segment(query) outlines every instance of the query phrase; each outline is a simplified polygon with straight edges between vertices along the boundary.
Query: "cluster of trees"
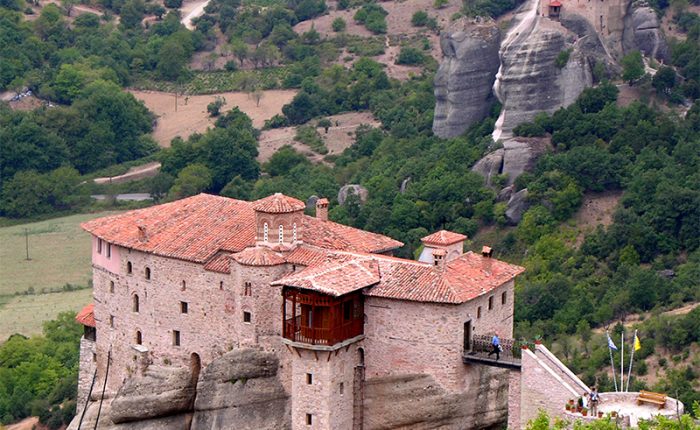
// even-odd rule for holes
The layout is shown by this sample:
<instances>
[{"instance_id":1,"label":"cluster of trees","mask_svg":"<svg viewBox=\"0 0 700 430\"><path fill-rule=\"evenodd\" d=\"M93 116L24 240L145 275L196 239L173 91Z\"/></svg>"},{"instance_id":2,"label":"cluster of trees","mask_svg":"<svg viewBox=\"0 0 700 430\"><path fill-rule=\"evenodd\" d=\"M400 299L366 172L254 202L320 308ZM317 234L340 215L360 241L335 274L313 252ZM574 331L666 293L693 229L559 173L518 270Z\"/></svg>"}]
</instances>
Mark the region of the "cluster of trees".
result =
<instances>
[{"instance_id":1,"label":"cluster of trees","mask_svg":"<svg viewBox=\"0 0 700 430\"><path fill-rule=\"evenodd\" d=\"M82 327L75 322L75 313L61 313L56 320L45 322L42 335L29 338L15 334L0 345L0 423L9 424L30 416L38 416L41 423L46 425L51 429L57 429L70 422L75 413L76 406L79 348Z\"/></svg>"},{"instance_id":2,"label":"cluster of trees","mask_svg":"<svg viewBox=\"0 0 700 430\"><path fill-rule=\"evenodd\" d=\"M586 422L578 421L572 424L559 419L552 420L545 412L541 411L538 416L527 424L526 430L561 430L572 428L575 430L616 430L620 428L619 423L614 418L606 417L602 419L594 420ZM691 415L687 413L681 416L672 418L659 416L647 421L643 420L638 423L640 430L696 430L700 429L700 425L694 421ZM696 403L686 406L693 409L696 416L700 414L700 406Z\"/></svg>"}]
</instances>

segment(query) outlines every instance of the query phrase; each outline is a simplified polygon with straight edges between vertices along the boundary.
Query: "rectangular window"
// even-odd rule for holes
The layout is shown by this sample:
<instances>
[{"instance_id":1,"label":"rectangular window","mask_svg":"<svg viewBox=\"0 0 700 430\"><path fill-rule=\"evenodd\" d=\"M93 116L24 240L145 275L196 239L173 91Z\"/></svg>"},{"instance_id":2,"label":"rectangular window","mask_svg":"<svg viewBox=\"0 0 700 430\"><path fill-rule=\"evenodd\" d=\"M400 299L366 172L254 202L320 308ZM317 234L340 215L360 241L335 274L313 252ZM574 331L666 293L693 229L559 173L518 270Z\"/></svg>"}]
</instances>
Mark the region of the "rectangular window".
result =
<instances>
[{"instance_id":1,"label":"rectangular window","mask_svg":"<svg viewBox=\"0 0 700 430\"><path fill-rule=\"evenodd\" d=\"M250 312L244 311L243 314L243 321L246 323L250 323L252 319L252 316Z\"/></svg>"},{"instance_id":2,"label":"rectangular window","mask_svg":"<svg viewBox=\"0 0 700 430\"><path fill-rule=\"evenodd\" d=\"M490 296L488 300L488 309L491 310L493 309L493 296Z\"/></svg>"},{"instance_id":3,"label":"rectangular window","mask_svg":"<svg viewBox=\"0 0 700 430\"><path fill-rule=\"evenodd\" d=\"M339 394L342 395L344 394L344 383L342 382L340 382L339 387Z\"/></svg>"},{"instance_id":4,"label":"rectangular window","mask_svg":"<svg viewBox=\"0 0 700 430\"><path fill-rule=\"evenodd\" d=\"M102 239L98 239L97 244L97 253L100 254L102 253Z\"/></svg>"},{"instance_id":5,"label":"rectangular window","mask_svg":"<svg viewBox=\"0 0 700 430\"><path fill-rule=\"evenodd\" d=\"M313 384L313 375L311 373L307 373L306 376L306 383L309 385Z\"/></svg>"},{"instance_id":6,"label":"rectangular window","mask_svg":"<svg viewBox=\"0 0 700 430\"><path fill-rule=\"evenodd\" d=\"M507 301L507 297L506 292L503 292L501 296L501 300L503 305L505 305Z\"/></svg>"},{"instance_id":7,"label":"rectangular window","mask_svg":"<svg viewBox=\"0 0 700 430\"><path fill-rule=\"evenodd\" d=\"M111 328L114 328L114 316L110 315L109 320L109 324Z\"/></svg>"},{"instance_id":8,"label":"rectangular window","mask_svg":"<svg viewBox=\"0 0 700 430\"><path fill-rule=\"evenodd\" d=\"M181 342L180 331L176 330L173 330L173 345L176 346L180 346Z\"/></svg>"},{"instance_id":9,"label":"rectangular window","mask_svg":"<svg viewBox=\"0 0 700 430\"><path fill-rule=\"evenodd\" d=\"M312 426L313 418L312 414L308 414L307 412L306 417L306 424L310 426L311 424Z\"/></svg>"},{"instance_id":10,"label":"rectangular window","mask_svg":"<svg viewBox=\"0 0 700 430\"><path fill-rule=\"evenodd\" d=\"M352 301L346 301L343 305L343 317L345 321L349 321L352 317L352 313L353 303Z\"/></svg>"},{"instance_id":11,"label":"rectangular window","mask_svg":"<svg viewBox=\"0 0 700 430\"><path fill-rule=\"evenodd\" d=\"M109 260L111 257L111 244L109 243L107 243L106 250L106 255Z\"/></svg>"},{"instance_id":12,"label":"rectangular window","mask_svg":"<svg viewBox=\"0 0 700 430\"><path fill-rule=\"evenodd\" d=\"M187 314L188 312L188 303L186 302L180 302L181 313L183 314Z\"/></svg>"},{"instance_id":13,"label":"rectangular window","mask_svg":"<svg viewBox=\"0 0 700 430\"><path fill-rule=\"evenodd\" d=\"M245 282L244 285L244 296L252 296L252 284L249 282Z\"/></svg>"},{"instance_id":14,"label":"rectangular window","mask_svg":"<svg viewBox=\"0 0 700 430\"><path fill-rule=\"evenodd\" d=\"M477 318L481 318L482 309L480 305L477 309Z\"/></svg>"}]
</instances>

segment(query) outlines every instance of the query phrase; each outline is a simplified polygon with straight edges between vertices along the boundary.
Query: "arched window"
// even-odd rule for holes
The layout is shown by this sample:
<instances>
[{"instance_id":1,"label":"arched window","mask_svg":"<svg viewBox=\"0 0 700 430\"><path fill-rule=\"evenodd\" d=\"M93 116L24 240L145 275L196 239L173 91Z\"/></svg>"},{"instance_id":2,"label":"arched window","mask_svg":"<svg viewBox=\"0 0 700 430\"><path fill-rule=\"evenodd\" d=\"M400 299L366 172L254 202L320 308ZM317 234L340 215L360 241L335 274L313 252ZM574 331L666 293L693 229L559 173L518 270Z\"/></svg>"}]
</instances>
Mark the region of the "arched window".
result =
<instances>
[{"instance_id":1,"label":"arched window","mask_svg":"<svg viewBox=\"0 0 700 430\"><path fill-rule=\"evenodd\" d=\"M278 228L279 232L278 235L278 239L279 243L283 243L284 239L284 227L281 225L280 224Z\"/></svg>"},{"instance_id":2,"label":"arched window","mask_svg":"<svg viewBox=\"0 0 700 430\"><path fill-rule=\"evenodd\" d=\"M127 267L126 265L127 270L127 274L132 274L132 264L131 262L127 262Z\"/></svg>"},{"instance_id":3,"label":"arched window","mask_svg":"<svg viewBox=\"0 0 700 430\"><path fill-rule=\"evenodd\" d=\"M293 241L296 241L297 239L297 226L295 222L293 225Z\"/></svg>"},{"instance_id":4,"label":"arched window","mask_svg":"<svg viewBox=\"0 0 700 430\"><path fill-rule=\"evenodd\" d=\"M139 311L140 305L139 301L139 297L138 295L134 295L133 298L133 306L132 311L138 313Z\"/></svg>"},{"instance_id":5,"label":"arched window","mask_svg":"<svg viewBox=\"0 0 700 430\"><path fill-rule=\"evenodd\" d=\"M150 280L151 278L151 269L147 267L145 269L145 278L146 280Z\"/></svg>"},{"instance_id":6,"label":"arched window","mask_svg":"<svg viewBox=\"0 0 700 430\"><path fill-rule=\"evenodd\" d=\"M181 286L181 290L184 291L186 290L186 282L187 281L183 280Z\"/></svg>"},{"instance_id":7,"label":"arched window","mask_svg":"<svg viewBox=\"0 0 700 430\"><path fill-rule=\"evenodd\" d=\"M114 281L110 281L109 287L109 291L110 293L114 293L114 288L115 286Z\"/></svg>"},{"instance_id":8,"label":"arched window","mask_svg":"<svg viewBox=\"0 0 700 430\"><path fill-rule=\"evenodd\" d=\"M264 223L263 230L263 241L267 242L268 240L268 234L269 232L268 223Z\"/></svg>"},{"instance_id":9,"label":"arched window","mask_svg":"<svg viewBox=\"0 0 700 430\"><path fill-rule=\"evenodd\" d=\"M142 335L141 331L137 331L136 334L136 344L141 345L142 343Z\"/></svg>"}]
</instances>

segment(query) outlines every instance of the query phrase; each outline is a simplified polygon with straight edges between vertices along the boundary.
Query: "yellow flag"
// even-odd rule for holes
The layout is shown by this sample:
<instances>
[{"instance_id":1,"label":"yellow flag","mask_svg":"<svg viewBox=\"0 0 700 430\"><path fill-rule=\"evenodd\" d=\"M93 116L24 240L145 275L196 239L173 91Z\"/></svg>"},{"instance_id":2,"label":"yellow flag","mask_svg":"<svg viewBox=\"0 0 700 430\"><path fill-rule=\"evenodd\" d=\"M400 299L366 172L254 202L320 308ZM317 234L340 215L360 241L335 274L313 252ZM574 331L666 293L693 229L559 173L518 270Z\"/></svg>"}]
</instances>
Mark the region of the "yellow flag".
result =
<instances>
[{"instance_id":1,"label":"yellow flag","mask_svg":"<svg viewBox=\"0 0 700 430\"><path fill-rule=\"evenodd\" d=\"M641 344L639 339L635 333L634 342L634 350L636 351L640 349L641 348Z\"/></svg>"}]
</instances>

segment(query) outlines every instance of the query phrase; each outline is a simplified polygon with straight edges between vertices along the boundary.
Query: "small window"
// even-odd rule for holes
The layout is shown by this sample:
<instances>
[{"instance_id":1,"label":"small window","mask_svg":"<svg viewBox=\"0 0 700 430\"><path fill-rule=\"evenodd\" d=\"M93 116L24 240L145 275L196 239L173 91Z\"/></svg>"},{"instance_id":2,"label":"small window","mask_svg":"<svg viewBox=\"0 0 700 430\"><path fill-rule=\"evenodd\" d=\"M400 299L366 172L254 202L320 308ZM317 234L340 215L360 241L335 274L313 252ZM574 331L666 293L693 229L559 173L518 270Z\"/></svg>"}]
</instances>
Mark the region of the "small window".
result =
<instances>
[{"instance_id":1,"label":"small window","mask_svg":"<svg viewBox=\"0 0 700 430\"><path fill-rule=\"evenodd\" d=\"M97 253L100 254L102 253L102 246L103 242L102 239L98 239L97 244Z\"/></svg>"},{"instance_id":2,"label":"small window","mask_svg":"<svg viewBox=\"0 0 700 430\"><path fill-rule=\"evenodd\" d=\"M347 321L351 320L352 316L353 302L351 301L347 301L343 303L343 317L345 321Z\"/></svg>"},{"instance_id":3,"label":"small window","mask_svg":"<svg viewBox=\"0 0 700 430\"><path fill-rule=\"evenodd\" d=\"M252 296L252 284L249 282L245 282L244 285L244 296Z\"/></svg>"},{"instance_id":4,"label":"small window","mask_svg":"<svg viewBox=\"0 0 700 430\"><path fill-rule=\"evenodd\" d=\"M219 289L222 290L224 289L224 282L222 281L220 281L219 285Z\"/></svg>"},{"instance_id":5,"label":"small window","mask_svg":"<svg viewBox=\"0 0 700 430\"><path fill-rule=\"evenodd\" d=\"M141 345L142 343L142 335L141 331L137 331L136 334L136 344Z\"/></svg>"},{"instance_id":6,"label":"small window","mask_svg":"<svg viewBox=\"0 0 700 430\"><path fill-rule=\"evenodd\" d=\"M482 310L481 306L480 305L477 309L477 318L481 318Z\"/></svg>"},{"instance_id":7,"label":"small window","mask_svg":"<svg viewBox=\"0 0 700 430\"><path fill-rule=\"evenodd\" d=\"M150 280L151 278L151 269L148 267L146 267L145 270L145 278L146 280Z\"/></svg>"},{"instance_id":8,"label":"small window","mask_svg":"<svg viewBox=\"0 0 700 430\"><path fill-rule=\"evenodd\" d=\"M109 324L110 328L114 328L114 316L112 315L110 315L109 320Z\"/></svg>"},{"instance_id":9,"label":"small window","mask_svg":"<svg viewBox=\"0 0 700 430\"><path fill-rule=\"evenodd\" d=\"M490 296L488 300L488 310L492 310L493 308L493 296Z\"/></svg>"},{"instance_id":10,"label":"small window","mask_svg":"<svg viewBox=\"0 0 700 430\"><path fill-rule=\"evenodd\" d=\"M181 313L183 314L187 314L188 312L188 303L186 302L182 302L181 300L180 305Z\"/></svg>"},{"instance_id":11,"label":"small window","mask_svg":"<svg viewBox=\"0 0 700 430\"><path fill-rule=\"evenodd\" d=\"M97 357L96 353L94 353L92 354L93 362L96 362L97 361Z\"/></svg>"},{"instance_id":12,"label":"small window","mask_svg":"<svg viewBox=\"0 0 700 430\"><path fill-rule=\"evenodd\" d=\"M278 241L279 243L283 243L284 239L284 227L281 225L279 225L278 230Z\"/></svg>"},{"instance_id":13,"label":"small window","mask_svg":"<svg viewBox=\"0 0 700 430\"><path fill-rule=\"evenodd\" d=\"M114 293L115 287L114 281L110 281L109 287L109 291L110 293Z\"/></svg>"},{"instance_id":14,"label":"small window","mask_svg":"<svg viewBox=\"0 0 700 430\"><path fill-rule=\"evenodd\" d=\"M127 274L132 274L132 264L131 262L127 262Z\"/></svg>"},{"instance_id":15,"label":"small window","mask_svg":"<svg viewBox=\"0 0 700 430\"><path fill-rule=\"evenodd\" d=\"M344 383L342 382L340 382L339 387L339 394L342 395L344 394Z\"/></svg>"},{"instance_id":16,"label":"small window","mask_svg":"<svg viewBox=\"0 0 700 430\"><path fill-rule=\"evenodd\" d=\"M111 244L109 243L107 243L106 251L106 255L109 260L111 257Z\"/></svg>"},{"instance_id":17,"label":"small window","mask_svg":"<svg viewBox=\"0 0 700 430\"><path fill-rule=\"evenodd\" d=\"M243 321L246 323L250 323L252 319L252 316L250 312L246 311L244 311L243 314Z\"/></svg>"},{"instance_id":18,"label":"small window","mask_svg":"<svg viewBox=\"0 0 700 430\"><path fill-rule=\"evenodd\" d=\"M173 346L180 346L181 342L180 331L178 330L173 330Z\"/></svg>"},{"instance_id":19,"label":"small window","mask_svg":"<svg viewBox=\"0 0 700 430\"><path fill-rule=\"evenodd\" d=\"M181 291L185 291L186 289L186 282L184 279L181 283Z\"/></svg>"},{"instance_id":20,"label":"small window","mask_svg":"<svg viewBox=\"0 0 700 430\"><path fill-rule=\"evenodd\" d=\"M313 415L307 413L306 416L306 424L310 426L313 422Z\"/></svg>"},{"instance_id":21,"label":"small window","mask_svg":"<svg viewBox=\"0 0 700 430\"><path fill-rule=\"evenodd\" d=\"M507 302L507 293L505 292L503 292L501 296L501 300L503 305L505 305Z\"/></svg>"},{"instance_id":22,"label":"small window","mask_svg":"<svg viewBox=\"0 0 700 430\"><path fill-rule=\"evenodd\" d=\"M297 241L297 226L295 222L293 225L293 241Z\"/></svg>"},{"instance_id":23,"label":"small window","mask_svg":"<svg viewBox=\"0 0 700 430\"><path fill-rule=\"evenodd\" d=\"M133 306L132 308L133 312L138 313L140 309L139 297L138 295L134 295L133 298Z\"/></svg>"},{"instance_id":24,"label":"small window","mask_svg":"<svg viewBox=\"0 0 700 430\"><path fill-rule=\"evenodd\" d=\"M306 373L306 383L309 385L313 384L313 375L310 373Z\"/></svg>"},{"instance_id":25,"label":"small window","mask_svg":"<svg viewBox=\"0 0 700 430\"><path fill-rule=\"evenodd\" d=\"M268 223L264 223L263 230L263 241L266 242L268 241L269 230Z\"/></svg>"}]
</instances>

